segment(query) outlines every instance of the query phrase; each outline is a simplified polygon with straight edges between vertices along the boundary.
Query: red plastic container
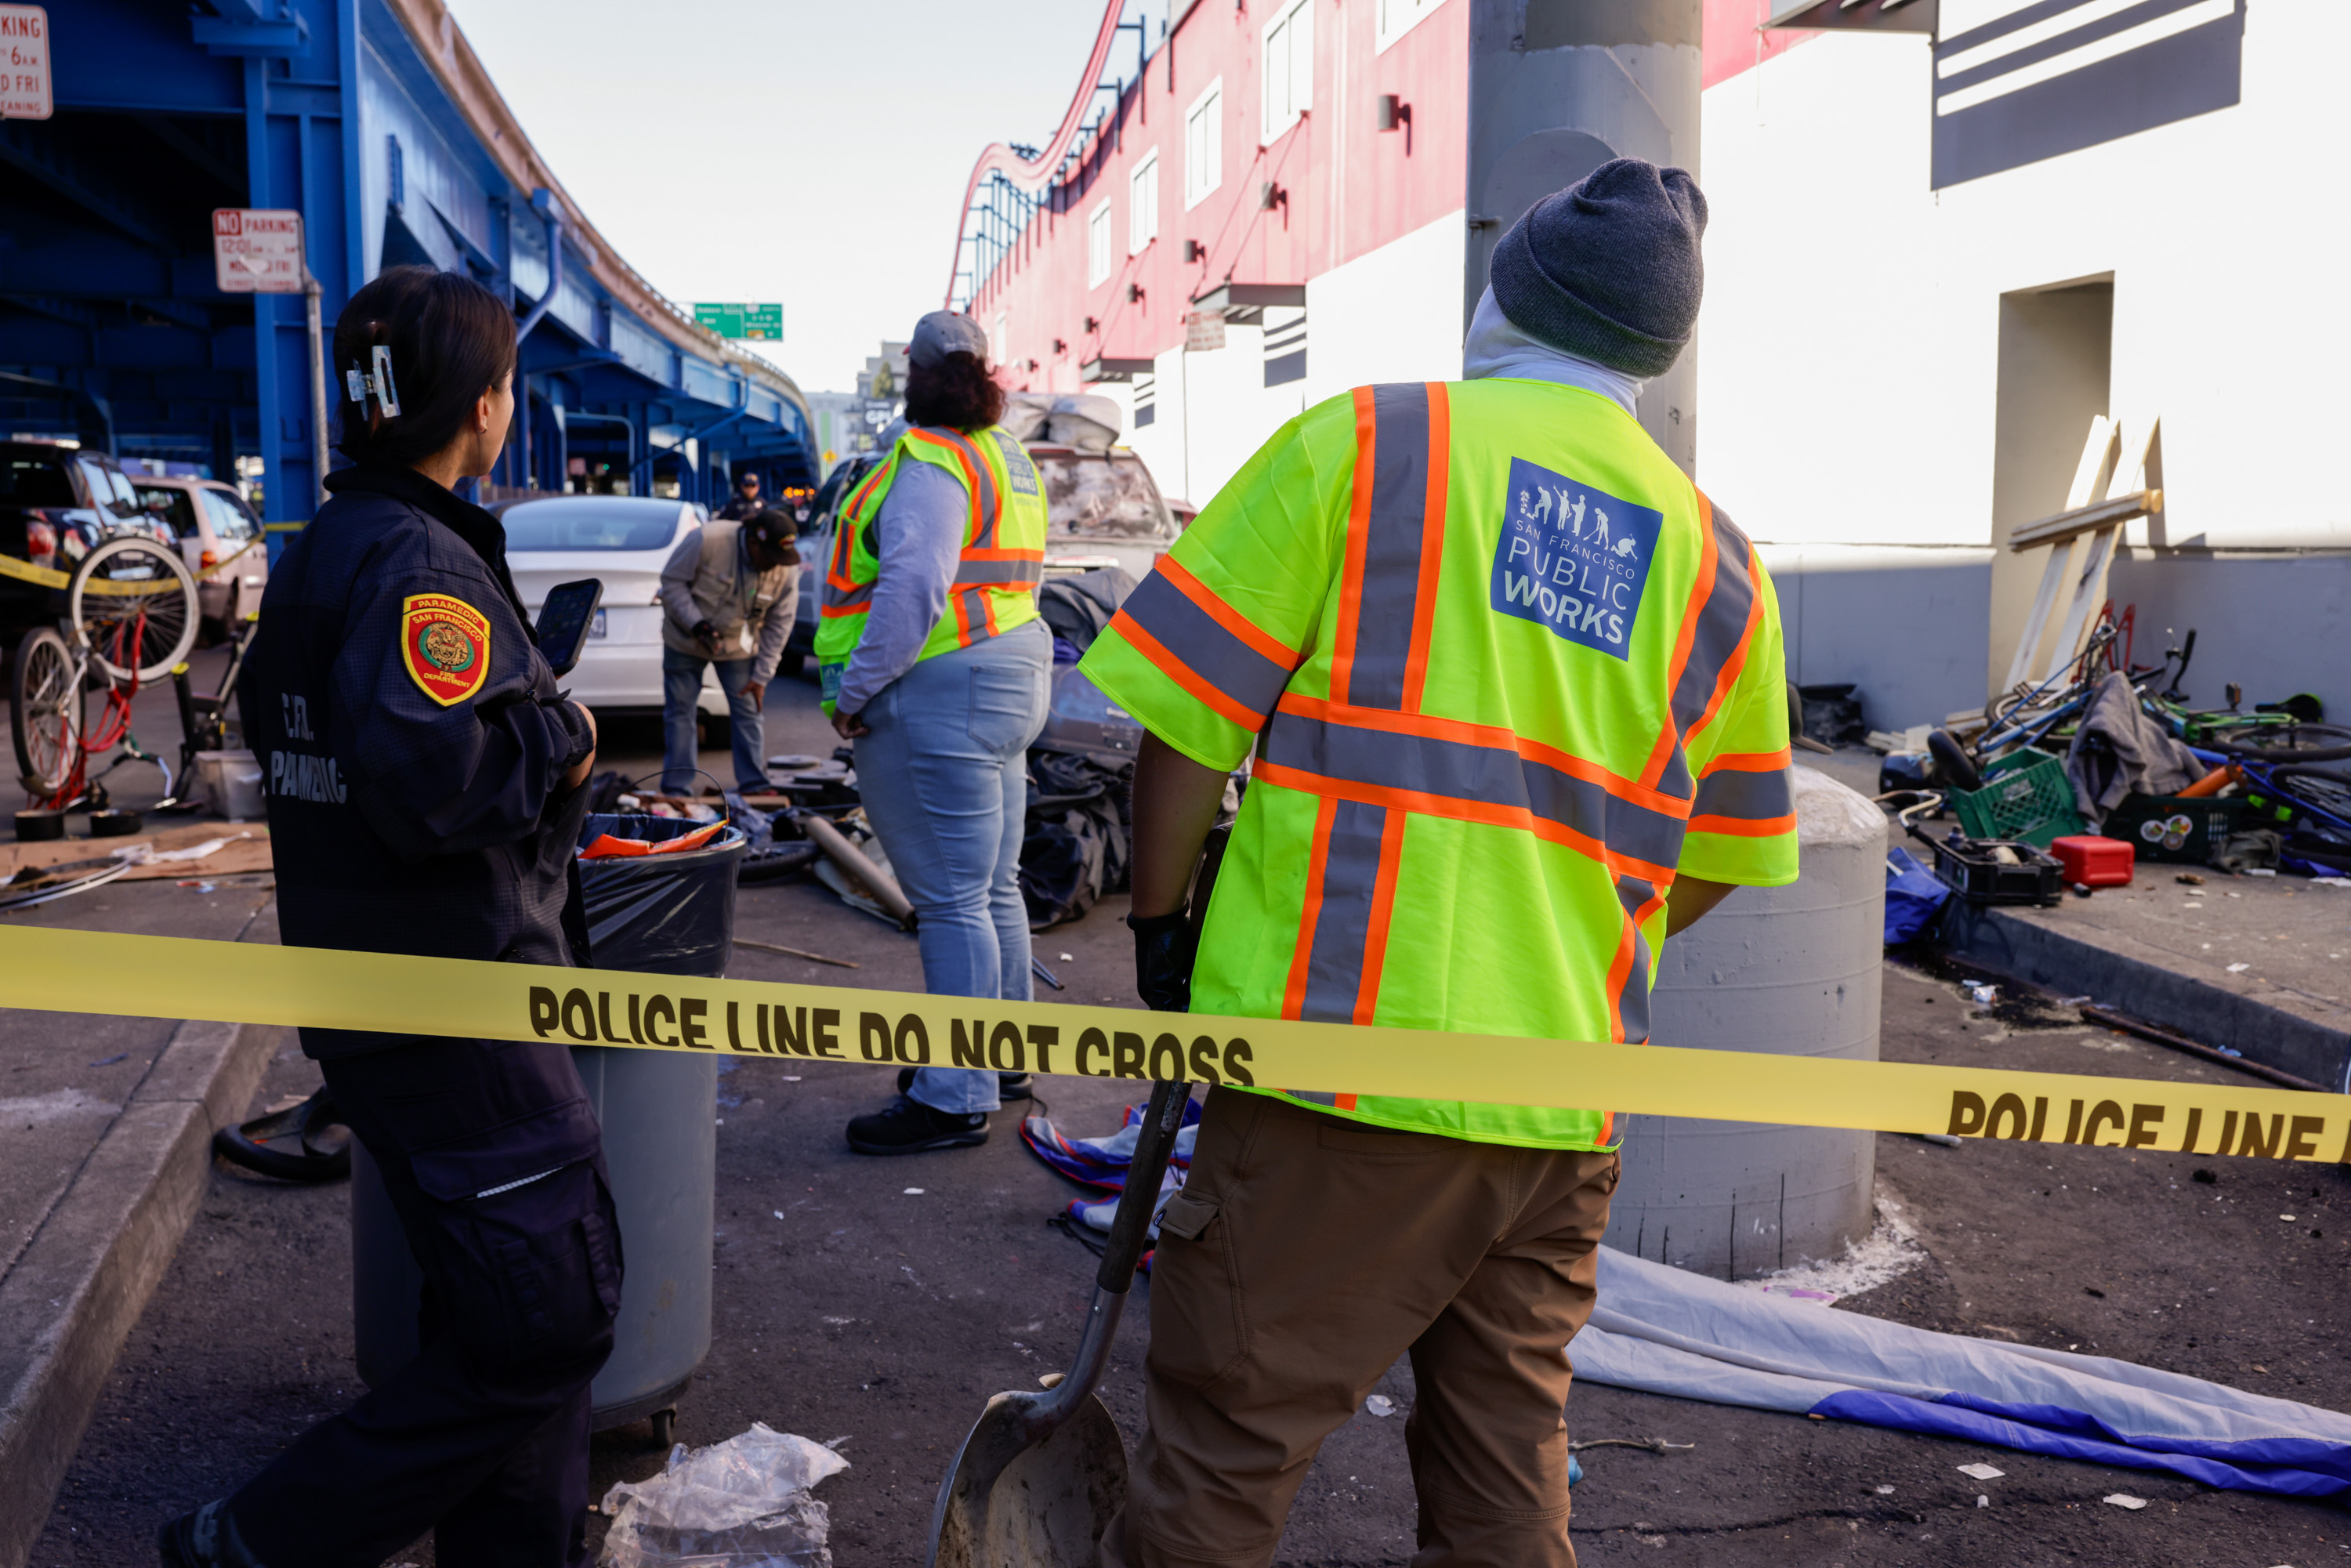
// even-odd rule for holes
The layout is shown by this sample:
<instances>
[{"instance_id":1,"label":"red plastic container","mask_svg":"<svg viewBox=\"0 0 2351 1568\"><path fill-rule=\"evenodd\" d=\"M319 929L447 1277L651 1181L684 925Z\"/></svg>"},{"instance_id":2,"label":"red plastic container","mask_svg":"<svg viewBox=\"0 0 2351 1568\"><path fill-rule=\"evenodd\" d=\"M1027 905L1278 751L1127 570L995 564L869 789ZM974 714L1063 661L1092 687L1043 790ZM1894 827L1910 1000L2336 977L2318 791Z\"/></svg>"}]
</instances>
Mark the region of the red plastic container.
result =
<instances>
[{"instance_id":1,"label":"red plastic container","mask_svg":"<svg viewBox=\"0 0 2351 1568\"><path fill-rule=\"evenodd\" d=\"M2128 885L2133 880L2135 855L2133 844L2126 841L2093 835L2059 836L2051 842L2050 852L2060 862L2065 883L2095 888Z\"/></svg>"}]
</instances>

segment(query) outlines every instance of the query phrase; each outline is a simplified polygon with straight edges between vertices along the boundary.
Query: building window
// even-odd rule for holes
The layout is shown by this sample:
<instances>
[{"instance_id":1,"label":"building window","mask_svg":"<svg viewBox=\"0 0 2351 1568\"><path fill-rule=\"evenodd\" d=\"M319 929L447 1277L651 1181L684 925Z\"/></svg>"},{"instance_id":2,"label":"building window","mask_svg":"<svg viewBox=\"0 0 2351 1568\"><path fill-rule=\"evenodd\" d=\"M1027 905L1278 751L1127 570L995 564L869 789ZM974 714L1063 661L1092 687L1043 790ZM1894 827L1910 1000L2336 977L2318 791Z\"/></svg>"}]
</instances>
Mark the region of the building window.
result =
<instances>
[{"instance_id":1,"label":"building window","mask_svg":"<svg viewBox=\"0 0 2351 1568\"><path fill-rule=\"evenodd\" d=\"M1261 144L1270 144L1290 128L1311 108L1313 65L1312 0L1298 0L1279 9L1264 34L1262 58L1263 102Z\"/></svg>"},{"instance_id":2,"label":"building window","mask_svg":"<svg viewBox=\"0 0 2351 1568\"><path fill-rule=\"evenodd\" d=\"M1307 372L1307 315L1302 308L1290 313L1269 308L1263 320L1264 387L1270 388L1303 380Z\"/></svg>"},{"instance_id":3,"label":"building window","mask_svg":"<svg viewBox=\"0 0 2351 1568\"><path fill-rule=\"evenodd\" d=\"M1088 226L1089 287L1097 287L1109 278L1113 269L1113 223L1111 204L1105 200L1097 205L1090 214Z\"/></svg>"},{"instance_id":4,"label":"building window","mask_svg":"<svg viewBox=\"0 0 2351 1568\"><path fill-rule=\"evenodd\" d=\"M1157 154L1155 149L1143 156L1130 176L1129 197L1129 254L1139 254L1157 237L1159 223L1159 188Z\"/></svg>"},{"instance_id":5,"label":"building window","mask_svg":"<svg viewBox=\"0 0 2351 1568\"><path fill-rule=\"evenodd\" d=\"M1185 119L1185 204L1187 211L1221 185L1221 78L1211 82L1186 111Z\"/></svg>"},{"instance_id":6,"label":"building window","mask_svg":"<svg viewBox=\"0 0 2351 1568\"><path fill-rule=\"evenodd\" d=\"M1132 384L1133 397L1133 423L1137 430L1155 423L1155 374L1141 373L1134 377Z\"/></svg>"},{"instance_id":7,"label":"building window","mask_svg":"<svg viewBox=\"0 0 2351 1568\"><path fill-rule=\"evenodd\" d=\"M1442 5L1445 0L1376 0L1376 52L1383 52Z\"/></svg>"}]
</instances>

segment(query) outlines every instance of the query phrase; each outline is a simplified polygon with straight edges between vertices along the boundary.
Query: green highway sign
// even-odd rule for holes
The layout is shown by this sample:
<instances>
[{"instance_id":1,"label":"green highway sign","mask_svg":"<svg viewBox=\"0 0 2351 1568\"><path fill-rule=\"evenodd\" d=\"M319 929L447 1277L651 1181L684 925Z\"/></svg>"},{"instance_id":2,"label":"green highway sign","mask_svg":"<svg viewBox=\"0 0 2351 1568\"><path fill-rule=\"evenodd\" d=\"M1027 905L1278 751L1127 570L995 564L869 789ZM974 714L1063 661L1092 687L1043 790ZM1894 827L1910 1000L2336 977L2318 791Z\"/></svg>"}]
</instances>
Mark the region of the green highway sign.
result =
<instances>
[{"instance_id":1,"label":"green highway sign","mask_svg":"<svg viewBox=\"0 0 2351 1568\"><path fill-rule=\"evenodd\" d=\"M726 339L780 341L783 337L783 306L779 303L697 303L692 307L695 322Z\"/></svg>"}]
</instances>

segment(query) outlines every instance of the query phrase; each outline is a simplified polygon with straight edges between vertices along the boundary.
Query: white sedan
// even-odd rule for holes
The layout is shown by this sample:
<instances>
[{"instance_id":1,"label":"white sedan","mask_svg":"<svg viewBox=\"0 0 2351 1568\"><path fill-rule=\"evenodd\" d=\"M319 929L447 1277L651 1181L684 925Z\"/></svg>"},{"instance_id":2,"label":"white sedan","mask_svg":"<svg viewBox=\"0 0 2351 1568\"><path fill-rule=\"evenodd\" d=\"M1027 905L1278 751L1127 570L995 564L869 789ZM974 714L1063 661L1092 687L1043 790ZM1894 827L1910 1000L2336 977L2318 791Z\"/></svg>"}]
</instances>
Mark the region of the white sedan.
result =
<instances>
[{"instance_id":1,"label":"white sedan","mask_svg":"<svg viewBox=\"0 0 2351 1568\"><path fill-rule=\"evenodd\" d=\"M601 713L659 713L663 706L663 644L658 591L660 572L681 539L705 523L700 507L671 499L590 495L508 502L496 507L507 534L508 564L517 589L535 619L552 586L592 576L603 583L602 598L583 655L563 684L574 698ZM723 716L728 709L713 674L706 669L697 707L707 716Z\"/></svg>"}]
</instances>

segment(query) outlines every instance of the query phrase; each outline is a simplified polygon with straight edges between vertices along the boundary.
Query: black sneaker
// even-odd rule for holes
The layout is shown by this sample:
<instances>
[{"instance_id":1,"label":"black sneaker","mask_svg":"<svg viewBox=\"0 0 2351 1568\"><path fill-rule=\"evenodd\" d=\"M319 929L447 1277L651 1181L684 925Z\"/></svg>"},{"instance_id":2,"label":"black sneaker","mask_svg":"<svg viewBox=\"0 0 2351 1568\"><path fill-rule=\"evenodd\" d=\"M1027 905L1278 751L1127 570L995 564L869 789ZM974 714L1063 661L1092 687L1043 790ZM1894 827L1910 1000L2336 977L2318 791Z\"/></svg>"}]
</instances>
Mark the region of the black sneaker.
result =
<instances>
[{"instance_id":1,"label":"black sneaker","mask_svg":"<svg viewBox=\"0 0 2351 1568\"><path fill-rule=\"evenodd\" d=\"M883 1111L853 1118L847 1126L847 1139L853 1152L877 1155L904 1155L984 1145L990 1132L987 1113L961 1113L941 1112L902 1094Z\"/></svg>"},{"instance_id":2,"label":"black sneaker","mask_svg":"<svg viewBox=\"0 0 2351 1568\"><path fill-rule=\"evenodd\" d=\"M1033 1076L1027 1072L999 1072L998 1076L1000 1101L1027 1100L1033 1096ZM901 1095L910 1093L917 1069L907 1067L900 1070L895 1082Z\"/></svg>"}]
</instances>

